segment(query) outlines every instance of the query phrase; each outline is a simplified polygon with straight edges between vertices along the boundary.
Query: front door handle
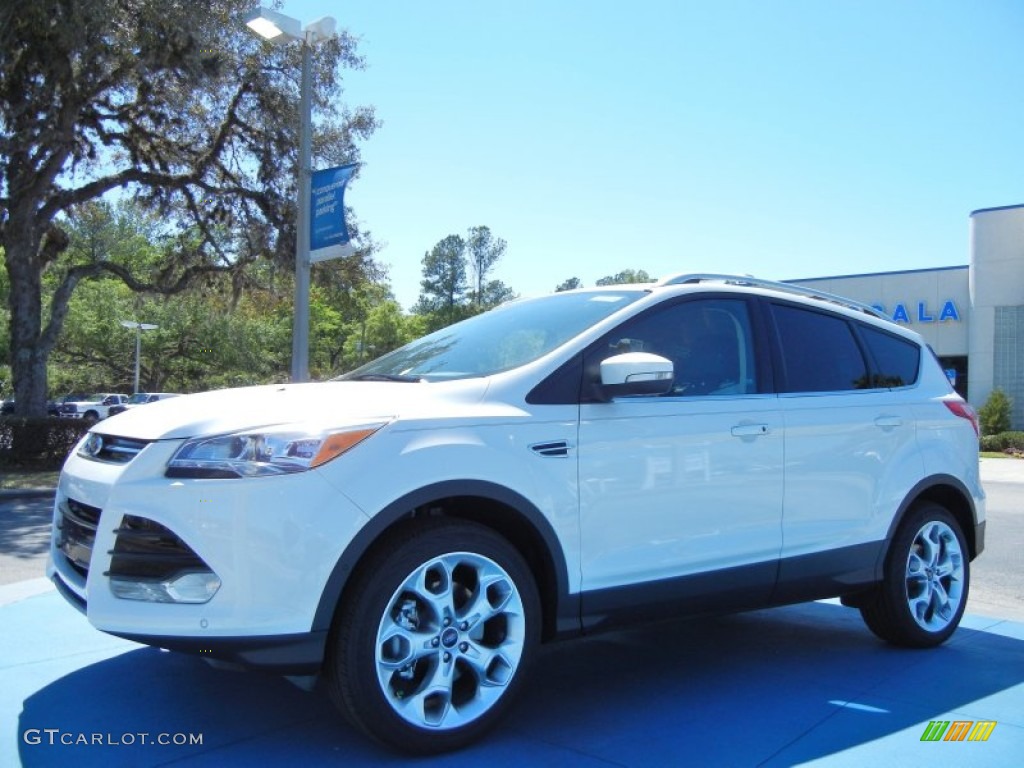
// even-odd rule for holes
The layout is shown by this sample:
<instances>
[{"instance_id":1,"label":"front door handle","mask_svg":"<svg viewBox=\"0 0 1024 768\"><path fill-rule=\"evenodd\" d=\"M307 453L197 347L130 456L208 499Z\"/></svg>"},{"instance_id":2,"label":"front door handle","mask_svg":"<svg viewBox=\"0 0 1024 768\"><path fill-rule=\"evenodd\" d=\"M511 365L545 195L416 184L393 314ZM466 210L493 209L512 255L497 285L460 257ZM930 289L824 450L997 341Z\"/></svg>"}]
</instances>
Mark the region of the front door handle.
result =
<instances>
[{"instance_id":1,"label":"front door handle","mask_svg":"<svg viewBox=\"0 0 1024 768\"><path fill-rule=\"evenodd\" d=\"M881 416L876 418L874 422L876 426L884 429L888 429L902 426L903 422L902 418L895 416Z\"/></svg>"},{"instance_id":2,"label":"front door handle","mask_svg":"<svg viewBox=\"0 0 1024 768\"><path fill-rule=\"evenodd\" d=\"M745 437L758 436L768 434L770 428L765 424L744 424L731 427L731 435L738 437Z\"/></svg>"}]
</instances>

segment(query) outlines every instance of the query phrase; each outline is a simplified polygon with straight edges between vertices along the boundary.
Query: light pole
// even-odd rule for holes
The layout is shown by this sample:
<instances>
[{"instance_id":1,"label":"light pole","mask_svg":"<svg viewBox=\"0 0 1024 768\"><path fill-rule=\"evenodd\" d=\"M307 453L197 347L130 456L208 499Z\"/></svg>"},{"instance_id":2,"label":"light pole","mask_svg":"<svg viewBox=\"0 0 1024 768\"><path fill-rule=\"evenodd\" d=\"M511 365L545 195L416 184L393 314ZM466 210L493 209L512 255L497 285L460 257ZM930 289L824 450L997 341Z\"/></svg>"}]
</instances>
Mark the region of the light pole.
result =
<instances>
[{"instance_id":1,"label":"light pole","mask_svg":"<svg viewBox=\"0 0 1024 768\"><path fill-rule=\"evenodd\" d=\"M139 392L140 378L141 335L142 330L153 330L158 328L158 325L131 321L127 321L121 320L121 325L127 328L134 328L136 332L134 383L133 394Z\"/></svg>"},{"instance_id":2,"label":"light pole","mask_svg":"<svg viewBox=\"0 0 1024 768\"><path fill-rule=\"evenodd\" d=\"M324 17L301 28L299 20L265 8L258 8L247 15L245 23L256 34L274 44L283 44L296 41L302 43L302 62L300 96L300 126L297 180L297 228L295 278L295 290L291 379L296 382L307 381L309 377L308 352L309 342L310 228L311 144L311 46L335 37L336 21L331 17Z\"/></svg>"}]
</instances>

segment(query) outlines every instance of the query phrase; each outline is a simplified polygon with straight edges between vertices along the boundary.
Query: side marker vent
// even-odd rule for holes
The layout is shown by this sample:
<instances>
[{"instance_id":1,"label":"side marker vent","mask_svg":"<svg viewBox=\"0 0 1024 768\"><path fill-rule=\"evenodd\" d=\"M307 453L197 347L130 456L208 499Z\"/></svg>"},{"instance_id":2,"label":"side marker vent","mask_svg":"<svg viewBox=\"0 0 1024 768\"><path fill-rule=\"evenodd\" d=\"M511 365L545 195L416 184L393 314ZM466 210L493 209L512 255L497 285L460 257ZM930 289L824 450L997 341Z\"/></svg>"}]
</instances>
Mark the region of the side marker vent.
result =
<instances>
[{"instance_id":1,"label":"side marker vent","mask_svg":"<svg viewBox=\"0 0 1024 768\"><path fill-rule=\"evenodd\" d=\"M556 441L533 444L529 448L540 456L549 457L568 457L569 451L569 443L565 440Z\"/></svg>"}]
</instances>

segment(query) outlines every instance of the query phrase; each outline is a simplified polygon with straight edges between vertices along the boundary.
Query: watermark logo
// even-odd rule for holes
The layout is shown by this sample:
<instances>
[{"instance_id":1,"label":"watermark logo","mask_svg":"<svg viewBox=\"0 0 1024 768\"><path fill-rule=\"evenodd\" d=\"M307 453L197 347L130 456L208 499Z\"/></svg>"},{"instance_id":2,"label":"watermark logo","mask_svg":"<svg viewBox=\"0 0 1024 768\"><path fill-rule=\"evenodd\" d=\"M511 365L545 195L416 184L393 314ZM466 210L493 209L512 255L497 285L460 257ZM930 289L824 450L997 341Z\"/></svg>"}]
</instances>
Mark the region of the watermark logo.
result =
<instances>
[{"instance_id":1,"label":"watermark logo","mask_svg":"<svg viewBox=\"0 0 1024 768\"><path fill-rule=\"evenodd\" d=\"M921 737L920 741L987 741L998 723L994 721L930 721Z\"/></svg>"},{"instance_id":2,"label":"watermark logo","mask_svg":"<svg viewBox=\"0 0 1024 768\"><path fill-rule=\"evenodd\" d=\"M69 746L203 746L203 733L170 733L128 732L119 734L109 733L80 733L65 731L58 728L30 728L23 731L22 740L26 745Z\"/></svg>"}]
</instances>

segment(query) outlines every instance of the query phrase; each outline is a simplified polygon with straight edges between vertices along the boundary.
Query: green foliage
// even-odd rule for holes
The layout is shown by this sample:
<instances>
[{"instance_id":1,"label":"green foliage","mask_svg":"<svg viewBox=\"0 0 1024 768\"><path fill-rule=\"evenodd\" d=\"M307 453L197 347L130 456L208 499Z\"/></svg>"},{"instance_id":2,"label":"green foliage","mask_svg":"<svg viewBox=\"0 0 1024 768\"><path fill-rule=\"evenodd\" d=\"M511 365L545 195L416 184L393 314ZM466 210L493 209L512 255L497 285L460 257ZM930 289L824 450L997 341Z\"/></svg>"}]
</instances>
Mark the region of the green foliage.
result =
<instances>
[{"instance_id":1,"label":"green foliage","mask_svg":"<svg viewBox=\"0 0 1024 768\"><path fill-rule=\"evenodd\" d=\"M466 243L459 235L449 235L437 243L432 250L424 255L420 297L413 311L428 318L428 327L431 331L451 324L469 316L467 305Z\"/></svg>"},{"instance_id":2,"label":"green foliage","mask_svg":"<svg viewBox=\"0 0 1024 768\"><path fill-rule=\"evenodd\" d=\"M1003 452L1017 454L1024 453L1024 432L1020 431L1006 431L996 434L982 436L980 442L980 447L982 451L993 452Z\"/></svg>"},{"instance_id":3,"label":"green foliage","mask_svg":"<svg viewBox=\"0 0 1024 768\"><path fill-rule=\"evenodd\" d=\"M601 286L625 284L645 283L654 282L645 270L639 270L627 269L613 275L604 277L596 281L596 285Z\"/></svg>"},{"instance_id":4,"label":"green foliage","mask_svg":"<svg viewBox=\"0 0 1024 768\"><path fill-rule=\"evenodd\" d=\"M555 288L555 292L561 292L578 289L583 287L582 281L577 277L572 277L562 282Z\"/></svg>"},{"instance_id":5,"label":"green foliage","mask_svg":"<svg viewBox=\"0 0 1024 768\"><path fill-rule=\"evenodd\" d=\"M231 310L265 263L284 270L292 269L295 237L295 170L297 159L297 83L302 47L264 44L243 25L242 16L253 7L249 0L213 0L203 3L168 3L164 0L47 2L10 1L0 4L0 244L4 257L5 343L19 400L33 413L41 412L47 383L48 358L59 342L70 355L62 330L72 295L83 281L115 276L136 292L169 295L189 290L196 281L226 274ZM314 165L359 161L358 143L370 136L378 125L372 109L343 107L340 68L362 68L354 38L343 30L338 38L317 46L313 55ZM374 280L373 242L350 221L363 280ZM109 192L131 198L139 216L125 222L100 202Z\"/></svg>"},{"instance_id":6,"label":"green foliage","mask_svg":"<svg viewBox=\"0 0 1024 768\"><path fill-rule=\"evenodd\" d=\"M1013 402L1001 388L995 388L978 412L982 435L993 435L1008 431L1011 426L1012 410Z\"/></svg>"},{"instance_id":7,"label":"green foliage","mask_svg":"<svg viewBox=\"0 0 1024 768\"><path fill-rule=\"evenodd\" d=\"M457 235L449 235L437 243L432 250L424 255L420 297L412 312L424 319L424 326L428 333L487 310L516 297L514 290L499 280L486 280L489 274L500 257L506 252L507 244L502 238L495 238L487 226L470 228L465 239ZM473 276L472 285L467 276L471 272Z\"/></svg>"},{"instance_id":8,"label":"green foliage","mask_svg":"<svg viewBox=\"0 0 1024 768\"><path fill-rule=\"evenodd\" d=\"M51 470L60 468L67 456L91 425L80 420L53 418L10 417L0 417L0 466L39 470Z\"/></svg>"},{"instance_id":9,"label":"green foliage","mask_svg":"<svg viewBox=\"0 0 1024 768\"><path fill-rule=\"evenodd\" d=\"M472 276L472 300L475 307L496 306L513 293L499 281L489 281L488 277L494 266L507 250L507 242L500 238L495 238L487 226L470 227L467 234L466 247L468 263Z\"/></svg>"},{"instance_id":10,"label":"green foliage","mask_svg":"<svg viewBox=\"0 0 1024 768\"><path fill-rule=\"evenodd\" d=\"M66 319L48 364L49 397L58 397L70 391L132 391L134 372L135 332L120 325L122 320L140 321L160 326L142 334L140 387L146 391L192 392L223 387L286 381L291 357L291 330L294 289L292 269L281 269L273 261L261 261L233 274L210 273L176 294L136 292L112 275L82 282L66 304ZM423 334L422 319L403 316L372 259L358 255L314 266L311 296L311 367L315 379L340 373ZM152 218L127 201L115 207L98 202L79 207L76 218L67 222L70 238L67 250L43 274L44 302L49 302L68 268L94 258L116 260L139 274L162 269L161 233ZM11 396L5 349L0 350L0 395ZM0 263L0 291L6 284L7 270ZM5 327L8 312L0 305L0 329Z\"/></svg>"}]
</instances>

